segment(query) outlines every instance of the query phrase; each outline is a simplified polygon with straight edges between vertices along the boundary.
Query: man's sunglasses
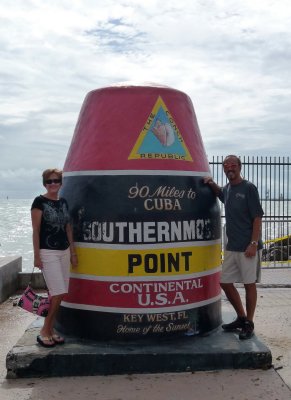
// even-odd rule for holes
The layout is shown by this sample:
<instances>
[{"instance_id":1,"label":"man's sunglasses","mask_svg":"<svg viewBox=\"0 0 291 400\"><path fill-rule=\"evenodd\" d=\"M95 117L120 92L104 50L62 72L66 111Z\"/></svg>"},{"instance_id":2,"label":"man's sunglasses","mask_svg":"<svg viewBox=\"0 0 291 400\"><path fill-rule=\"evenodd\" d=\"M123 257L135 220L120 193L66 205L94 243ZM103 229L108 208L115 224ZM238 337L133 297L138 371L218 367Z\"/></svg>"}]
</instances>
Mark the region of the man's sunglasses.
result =
<instances>
[{"instance_id":1,"label":"man's sunglasses","mask_svg":"<svg viewBox=\"0 0 291 400\"><path fill-rule=\"evenodd\" d=\"M61 179L49 179L44 182L47 184L54 184L52 183L56 184L60 184L62 182Z\"/></svg>"}]
</instances>

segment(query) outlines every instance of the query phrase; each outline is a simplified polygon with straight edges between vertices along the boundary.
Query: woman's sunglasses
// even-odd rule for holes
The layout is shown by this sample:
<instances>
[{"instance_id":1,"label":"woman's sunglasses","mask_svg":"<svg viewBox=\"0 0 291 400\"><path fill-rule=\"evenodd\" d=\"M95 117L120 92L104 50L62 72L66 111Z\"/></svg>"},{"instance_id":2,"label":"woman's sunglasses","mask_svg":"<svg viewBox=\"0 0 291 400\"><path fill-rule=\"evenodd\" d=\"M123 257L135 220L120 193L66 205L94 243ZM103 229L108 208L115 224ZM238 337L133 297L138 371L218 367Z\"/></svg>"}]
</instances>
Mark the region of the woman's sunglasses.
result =
<instances>
[{"instance_id":1,"label":"woman's sunglasses","mask_svg":"<svg viewBox=\"0 0 291 400\"><path fill-rule=\"evenodd\" d=\"M49 179L44 182L47 184L54 184L52 183L56 184L60 184L61 183L61 179Z\"/></svg>"}]
</instances>

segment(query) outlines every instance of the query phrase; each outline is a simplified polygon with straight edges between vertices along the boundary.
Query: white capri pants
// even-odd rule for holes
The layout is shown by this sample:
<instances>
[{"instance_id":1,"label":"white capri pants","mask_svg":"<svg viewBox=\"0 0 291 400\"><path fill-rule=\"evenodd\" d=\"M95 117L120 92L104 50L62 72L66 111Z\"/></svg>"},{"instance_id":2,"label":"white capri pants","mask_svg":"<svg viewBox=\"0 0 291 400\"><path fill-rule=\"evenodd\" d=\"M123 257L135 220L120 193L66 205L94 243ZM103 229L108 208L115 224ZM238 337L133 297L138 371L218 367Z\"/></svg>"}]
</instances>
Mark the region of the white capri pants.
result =
<instances>
[{"instance_id":1,"label":"white capri pants","mask_svg":"<svg viewBox=\"0 0 291 400\"><path fill-rule=\"evenodd\" d=\"M70 250L69 248L65 250L54 250L40 249L40 257L43 264L42 270L47 287L51 296L54 296L68 293L70 270Z\"/></svg>"}]
</instances>

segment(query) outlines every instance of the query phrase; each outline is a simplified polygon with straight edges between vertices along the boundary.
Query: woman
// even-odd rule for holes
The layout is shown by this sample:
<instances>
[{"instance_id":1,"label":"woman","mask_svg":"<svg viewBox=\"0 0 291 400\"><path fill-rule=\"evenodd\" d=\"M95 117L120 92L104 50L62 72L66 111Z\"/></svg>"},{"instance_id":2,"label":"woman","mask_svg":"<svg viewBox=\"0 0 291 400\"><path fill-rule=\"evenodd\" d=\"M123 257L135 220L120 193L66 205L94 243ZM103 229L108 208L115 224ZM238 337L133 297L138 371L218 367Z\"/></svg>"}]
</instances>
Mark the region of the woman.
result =
<instances>
[{"instance_id":1,"label":"woman","mask_svg":"<svg viewBox=\"0 0 291 400\"><path fill-rule=\"evenodd\" d=\"M46 193L35 198L31 207L31 214L33 234L34 262L34 266L42 270L49 292L51 298L51 302L49 311L39 335L37 337L38 343L44 347L52 347L57 344L64 344L64 338L58 335L54 330L55 318L64 295L68 292L69 279L70 261L73 267L77 266L78 261L74 245L71 224L66 200L58 196L62 183L62 171L55 169L47 169L42 174L43 180L43 184L47 191Z\"/></svg>"}]
</instances>

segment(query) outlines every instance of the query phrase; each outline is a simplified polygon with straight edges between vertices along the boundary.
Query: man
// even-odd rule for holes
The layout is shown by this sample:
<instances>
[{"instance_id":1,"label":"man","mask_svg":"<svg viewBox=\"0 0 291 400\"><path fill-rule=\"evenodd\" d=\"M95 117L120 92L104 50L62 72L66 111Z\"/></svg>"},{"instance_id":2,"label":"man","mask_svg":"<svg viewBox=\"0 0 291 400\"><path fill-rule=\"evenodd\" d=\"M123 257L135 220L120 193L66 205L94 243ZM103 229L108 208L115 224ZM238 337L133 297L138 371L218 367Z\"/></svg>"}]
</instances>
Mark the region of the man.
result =
<instances>
[{"instance_id":1,"label":"man","mask_svg":"<svg viewBox=\"0 0 291 400\"><path fill-rule=\"evenodd\" d=\"M227 298L234 308L237 314L237 318L231 323L221 325L225 331L239 331L239 338L242 340L251 338L254 333L254 324L253 320L257 301L257 293L256 284L259 280L260 274L260 255L262 247L261 237L261 227L262 217L264 213L261 206L258 192L256 186L241 177L241 161L236 155L228 155L223 162L224 173L228 179L229 183L222 188L217 185L211 177L205 177L204 182L210 186L213 191L224 204L225 208L227 242L225 251L220 284L225 293ZM244 283L246 309L244 309L239 293L233 283L240 282Z\"/></svg>"}]
</instances>

